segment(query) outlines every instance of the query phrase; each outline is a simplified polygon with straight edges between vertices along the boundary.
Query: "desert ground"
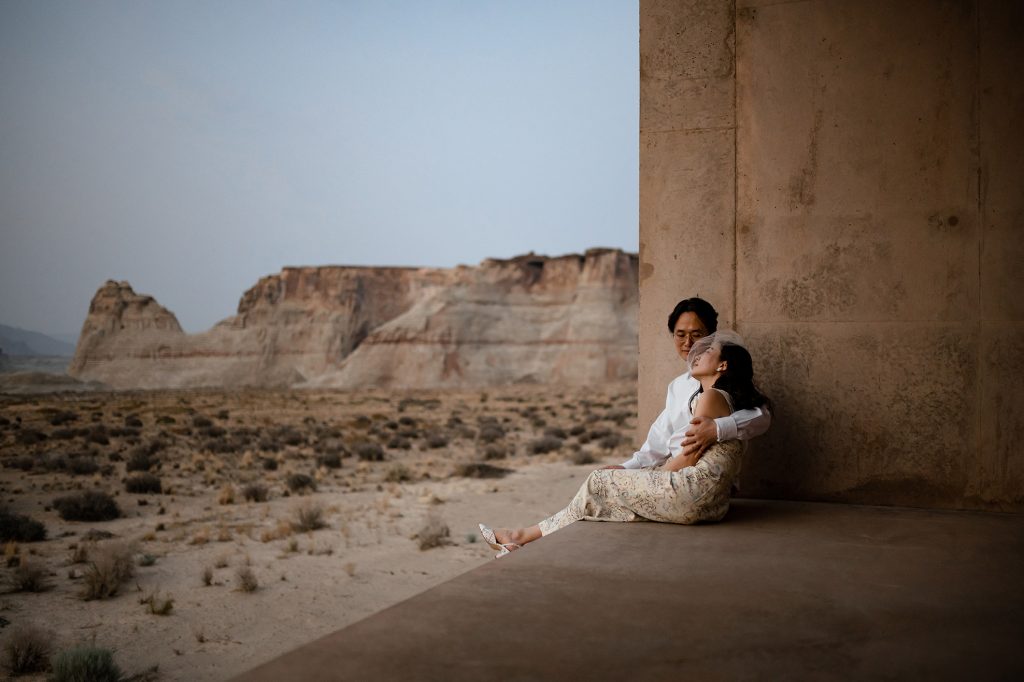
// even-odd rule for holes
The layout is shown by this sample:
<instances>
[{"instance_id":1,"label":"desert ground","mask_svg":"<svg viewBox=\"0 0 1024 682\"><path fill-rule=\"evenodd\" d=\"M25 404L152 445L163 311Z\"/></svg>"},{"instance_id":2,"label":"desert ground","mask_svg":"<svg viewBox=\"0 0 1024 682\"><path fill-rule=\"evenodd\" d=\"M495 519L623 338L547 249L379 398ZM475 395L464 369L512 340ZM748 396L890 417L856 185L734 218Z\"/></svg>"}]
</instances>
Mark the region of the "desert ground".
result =
<instances>
[{"instance_id":1,"label":"desert ground","mask_svg":"<svg viewBox=\"0 0 1024 682\"><path fill-rule=\"evenodd\" d=\"M631 453L636 425L636 385L631 383L582 388L524 386L470 391L176 391L0 395L0 499L4 533L24 538L6 542L0 613L0 653L6 661L16 636L35 631L56 652L85 643L111 650L124 673L165 680L223 680L304 643L345 626L490 560L495 553L476 536L478 521L501 527L532 524L566 504L588 472L602 464L620 462ZM26 541L38 534L41 523L46 539ZM45 679L40 672L21 679Z\"/></svg>"}]
</instances>

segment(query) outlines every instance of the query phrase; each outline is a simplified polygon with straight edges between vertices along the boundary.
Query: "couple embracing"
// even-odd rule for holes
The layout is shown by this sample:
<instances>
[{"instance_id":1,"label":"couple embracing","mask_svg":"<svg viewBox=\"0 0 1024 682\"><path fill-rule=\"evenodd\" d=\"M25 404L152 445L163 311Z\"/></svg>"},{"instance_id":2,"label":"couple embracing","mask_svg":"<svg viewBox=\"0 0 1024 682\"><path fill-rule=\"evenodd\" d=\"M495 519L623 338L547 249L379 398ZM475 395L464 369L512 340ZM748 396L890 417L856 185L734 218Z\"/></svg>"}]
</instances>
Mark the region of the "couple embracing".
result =
<instances>
[{"instance_id":1,"label":"couple embracing","mask_svg":"<svg viewBox=\"0 0 1024 682\"><path fill-rule=\"evenodd\" d=\"M765 432L770 424L769 401L753 384L752 358L737 333L717 328L717 311L701 298L690 298L679 302L667 319L675 350L686 365L686 371L669 384L665 408L653 423L643 446L621 465L612 465L591 473L567 507L531 527L511 529L491 529L480 523L482 536L501 556L579 520L628 522L642 520L684 524L720 520L728 510L732 489L740 471L744 442Z\"/></svg>"}]
</instances>

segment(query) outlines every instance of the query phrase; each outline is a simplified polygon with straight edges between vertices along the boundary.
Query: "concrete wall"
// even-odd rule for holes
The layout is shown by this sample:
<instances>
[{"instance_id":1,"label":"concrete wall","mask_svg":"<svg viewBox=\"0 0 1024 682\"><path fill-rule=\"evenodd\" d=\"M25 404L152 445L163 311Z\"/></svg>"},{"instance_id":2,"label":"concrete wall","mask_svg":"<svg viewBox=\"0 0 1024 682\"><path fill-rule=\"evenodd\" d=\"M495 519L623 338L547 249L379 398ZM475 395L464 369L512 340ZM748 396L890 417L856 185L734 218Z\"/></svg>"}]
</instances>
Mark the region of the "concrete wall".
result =
<instances>
[{"instance_id":1,"label":"concrete wall","mask_svg":"<svg viewBox=\"0 0 1024 682\"><path fill-rule=\"evenodd\" d=\"M1024 510L1024 197L1024 78L1024 3L973 1L640 1L641 126L640 135L640 423L649 423L661 407L665 384L680 371L664 321L676 299L698 294L714 302L725 325L733 325L748 338L762 387L776 402L773 430L753 444L745 463L743 488L745 495L931 507Z\"/></svg>"}]
</instances>

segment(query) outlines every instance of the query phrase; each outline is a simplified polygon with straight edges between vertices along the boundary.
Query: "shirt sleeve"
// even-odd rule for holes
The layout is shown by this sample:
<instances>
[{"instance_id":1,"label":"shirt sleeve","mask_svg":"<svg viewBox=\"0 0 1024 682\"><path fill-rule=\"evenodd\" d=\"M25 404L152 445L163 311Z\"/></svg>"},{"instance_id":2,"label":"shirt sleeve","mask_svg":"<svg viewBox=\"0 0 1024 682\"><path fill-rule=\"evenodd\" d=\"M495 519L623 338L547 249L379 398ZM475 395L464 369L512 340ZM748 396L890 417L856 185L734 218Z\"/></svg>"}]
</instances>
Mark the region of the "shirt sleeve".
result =
<instances>
[{"instance_id":1,"label":"shirt sleeve","mask_svg":"<svg viewBox=\"0 0 1024 682\"><path fill-rule=\"evenodd\" d=\"M750 409L738 411L728 416L719 418L715 421L719 442L738 439L746 441L761 435L767 431L771 422L771 415L766 405Z\"/></svg>"}]
</instances>

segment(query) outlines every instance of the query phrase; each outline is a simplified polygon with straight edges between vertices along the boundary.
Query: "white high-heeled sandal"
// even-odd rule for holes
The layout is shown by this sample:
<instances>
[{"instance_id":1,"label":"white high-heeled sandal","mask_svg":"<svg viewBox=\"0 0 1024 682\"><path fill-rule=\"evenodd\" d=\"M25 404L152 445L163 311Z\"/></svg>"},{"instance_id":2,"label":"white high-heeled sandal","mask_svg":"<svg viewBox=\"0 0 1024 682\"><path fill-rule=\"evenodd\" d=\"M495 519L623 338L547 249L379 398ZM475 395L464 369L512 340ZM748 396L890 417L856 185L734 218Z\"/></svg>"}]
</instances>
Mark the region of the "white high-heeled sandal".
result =
<instances>
[{"instance_id":1,"label":"white high-heeled sandal","mask_svg":"<svg viewBox=\"0 0 1024 682\"><path fill-rule=\"evenodd\" d=\"M480 522L479 527L481 535L485 541L492 549L499 550L494 558L500 558L515 550L519 549L523 546L515 543L498 543L493 530L481 523Z\"/></svg>"}]
</instances>

